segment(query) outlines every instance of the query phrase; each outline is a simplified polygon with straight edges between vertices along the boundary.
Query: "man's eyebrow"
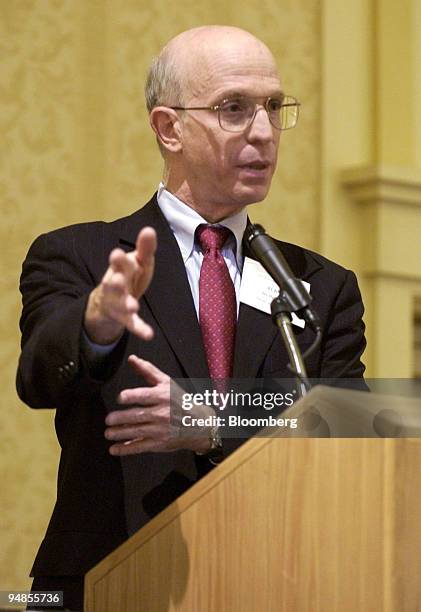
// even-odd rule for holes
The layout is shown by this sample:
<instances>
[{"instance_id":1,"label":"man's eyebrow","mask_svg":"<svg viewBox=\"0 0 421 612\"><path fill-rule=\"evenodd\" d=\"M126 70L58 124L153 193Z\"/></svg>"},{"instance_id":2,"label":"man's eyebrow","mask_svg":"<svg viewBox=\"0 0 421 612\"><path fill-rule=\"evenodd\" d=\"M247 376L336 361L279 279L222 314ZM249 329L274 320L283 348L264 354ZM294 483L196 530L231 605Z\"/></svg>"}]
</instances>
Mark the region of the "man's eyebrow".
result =
<instances>
[{"instance_id":1,"label":"man's eyebrow","mask_svg":"<svg viewBox=\"0 0 421 612\"><path fill-rule=\"evenodd\" d=\"M222 102L223 100L241 97L250 98L254 99L255 98L265 98L269 97L274 98L281 98L285 97L285 93L281 90L277 90L271 93L266 96L262 95L252 96L247 93L248 92L237 90L228 90L217 96L217 102Z\"/></svg>"}]
</instances>

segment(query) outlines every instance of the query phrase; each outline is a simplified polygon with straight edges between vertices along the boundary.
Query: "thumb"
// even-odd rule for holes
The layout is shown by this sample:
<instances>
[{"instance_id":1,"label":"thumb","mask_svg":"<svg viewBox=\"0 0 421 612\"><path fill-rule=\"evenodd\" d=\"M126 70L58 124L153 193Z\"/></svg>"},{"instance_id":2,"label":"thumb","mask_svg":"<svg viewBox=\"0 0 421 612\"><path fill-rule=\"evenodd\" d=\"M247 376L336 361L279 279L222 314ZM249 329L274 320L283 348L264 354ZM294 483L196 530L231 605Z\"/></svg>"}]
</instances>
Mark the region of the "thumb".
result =
<instances>
[{"instance_id":1,"label":"thumb","mask_svg":"<svg viewBox=\"0 0 421 612\"><path fill-rule=\"evenodd\" d=\"M149 384L155 385L169 381L169 376L163 372L149 361L144 360L133 354L129 356L128 361L132 368L146 380Z\"/></svg>"}]
</instances>

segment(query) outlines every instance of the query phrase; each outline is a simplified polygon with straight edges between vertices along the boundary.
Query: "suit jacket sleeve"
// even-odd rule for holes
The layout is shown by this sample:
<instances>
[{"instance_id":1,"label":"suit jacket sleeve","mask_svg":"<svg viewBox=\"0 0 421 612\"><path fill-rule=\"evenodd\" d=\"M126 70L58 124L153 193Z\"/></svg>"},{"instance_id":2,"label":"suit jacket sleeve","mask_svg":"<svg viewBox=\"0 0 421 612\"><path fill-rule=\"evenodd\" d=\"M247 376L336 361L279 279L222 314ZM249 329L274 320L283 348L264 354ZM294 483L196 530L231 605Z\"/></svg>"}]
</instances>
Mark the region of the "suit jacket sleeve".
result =
<instances>
[{"instance_id":1,"label":"suit jacket sleeve","mask_svg":"<svg viewBox=\"0 0 421 612\"><path fill-rule=\"evenodd\" d=\"M23 308L20 324L22 333L21 352L17 376L17 390L22 400L32 407L55 407L61 404L63 399L76 392L78 388L85 394L96 389L114 370L121 355L121 345L114 350L102 371L101 380L94 377L80 350L81 333L88 296L97 283L83 258L71 227L40 236L31 246L23 266L20 285L23 301Z\"/></svg>"},{"instance_id":2,"label":"suit jacket sleeve","mask_svg":"<svg viewBox=\"0 0 421 612\"><path fill-rule=\"evenodd\" d=\"M321 348L322 356L320 371L321 378L363 378L365 367L361 360L366 344L364 333L365 327L363 320L364 307L355 275L352 271L345 271L344 279L335 297L326 321L324 335Z\"/></svg>"}]
</instances>

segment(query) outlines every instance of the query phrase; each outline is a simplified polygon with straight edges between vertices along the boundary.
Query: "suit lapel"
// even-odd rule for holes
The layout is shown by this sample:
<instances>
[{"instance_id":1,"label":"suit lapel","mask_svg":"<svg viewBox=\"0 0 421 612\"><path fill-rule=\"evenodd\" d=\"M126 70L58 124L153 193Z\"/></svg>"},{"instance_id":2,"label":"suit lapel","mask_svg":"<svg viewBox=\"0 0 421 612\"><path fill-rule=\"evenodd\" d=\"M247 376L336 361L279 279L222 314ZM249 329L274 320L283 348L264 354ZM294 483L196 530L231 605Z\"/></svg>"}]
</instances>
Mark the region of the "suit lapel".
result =
<instances>
[{"instance_id":1,"label":"suit lapel","mask_svg":"<svg viewBox=\"0 0 421 612\"><path fill-rule=\"evenodd\" d=\"M237 328L234 359L233 378L252 378L256 377L259 367L263 361L277 333L269 315L245 304L241 304Z\"/></svg>"},{"instance_id":2,"label":"suit lapel","mask_svg":"<svg viewBox=\"0 0 421 612\"><path fill-rule=\"evenodd\" d=\"M139 228L148 224L157 231L158 245L155 263L155 270L152 282L144 296L145 300L152 312L159 326L178 358L188 377L193 378L208 378L209 374L203 344L202 337L184 264L177 242L165 218L161 212L154 197L142 210L135 214L139 220L126 226L124 234L120 237L120 243L133 248Z\"/></svg>"},{"instance_id":3,"label":"suit lapel","mask_svg":"<svg viewBox=\"0 0 421 612\"><path fill-rule=\"evenodd\" d=\"M263 361L277 333L269 315L259 310L245 304L240 303L235 346L233 374L233 378L252 378L256 377L259 367ZM247 244L243 240L243 256L256 259L248 248Z\"/></svg>"},{"instance_id":4,"label":"suit lapel","mask_svg":"<svg viewBox=\"0 0 421 612\"><path fill-rule=\"evenodd\" d=\"M245 304L240 304L239 317L237 328L233 378L253 378L257 376L259 368L274 341L282 342L278 331L272 320L270 315ZM296 277L306 281L316 271L321 265L312 258L305 255L303 250L291 244L275 241L280 249ZM244 241L243 244L243 253L245 257L256 259ZM285 349L285 360L287 363L288 357Z\"/></svg>"}]
</instances>

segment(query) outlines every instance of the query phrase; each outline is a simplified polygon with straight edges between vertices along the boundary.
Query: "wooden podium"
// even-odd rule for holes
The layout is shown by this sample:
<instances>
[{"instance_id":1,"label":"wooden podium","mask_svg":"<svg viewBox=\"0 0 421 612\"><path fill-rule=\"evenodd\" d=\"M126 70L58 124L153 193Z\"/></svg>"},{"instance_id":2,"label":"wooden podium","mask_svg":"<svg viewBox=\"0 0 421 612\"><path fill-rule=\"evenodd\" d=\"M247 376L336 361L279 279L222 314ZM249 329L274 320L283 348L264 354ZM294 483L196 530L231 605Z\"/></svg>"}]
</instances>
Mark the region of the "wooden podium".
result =
<instances>
[{"instance_id":1,"label":"wooden podium","mask_svg":"<svg viewBox=\"0 0 421 612\"><path fill-rule=\"evenodd\" d=\"M250 440L88 573L85 579L85 612L382 612L415 612L421 609L421 438L308 438L298 431L281 431L277 429ZM283 415L302 416L308 408L333 406L341 391L318 387ZM360 413L366 415L389 402L367 393L346 391L347 401L359 406ZM401 400L412 414L421 410L418 400Z\"/></svg>"}]
</instances>

